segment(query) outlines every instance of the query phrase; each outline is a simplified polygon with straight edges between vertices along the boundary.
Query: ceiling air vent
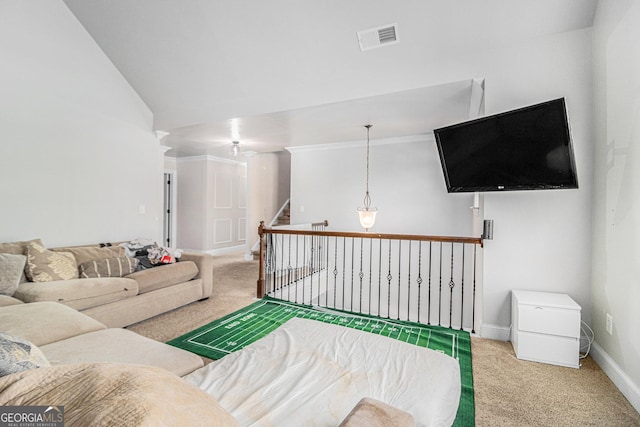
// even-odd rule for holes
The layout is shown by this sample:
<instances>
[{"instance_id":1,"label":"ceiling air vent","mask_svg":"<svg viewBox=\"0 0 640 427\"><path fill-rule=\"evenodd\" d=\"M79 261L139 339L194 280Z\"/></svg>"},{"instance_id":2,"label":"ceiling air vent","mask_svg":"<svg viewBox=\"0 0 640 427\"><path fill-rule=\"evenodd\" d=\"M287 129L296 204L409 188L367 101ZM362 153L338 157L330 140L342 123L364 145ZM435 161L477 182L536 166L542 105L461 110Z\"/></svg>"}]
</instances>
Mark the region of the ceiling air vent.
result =
<instances>
[{"instance_id":1,"label":"ceiling air vent","mask_svg":"<svg viewBox=\"0 0 640 427\"><path fill-rule=\"evenodd\" d=\"M360 31L357 34L361 51L363 51L399 43L398 34L398 24L390 24L387 25L371 29Z\"/></svg>"}]
</instances>

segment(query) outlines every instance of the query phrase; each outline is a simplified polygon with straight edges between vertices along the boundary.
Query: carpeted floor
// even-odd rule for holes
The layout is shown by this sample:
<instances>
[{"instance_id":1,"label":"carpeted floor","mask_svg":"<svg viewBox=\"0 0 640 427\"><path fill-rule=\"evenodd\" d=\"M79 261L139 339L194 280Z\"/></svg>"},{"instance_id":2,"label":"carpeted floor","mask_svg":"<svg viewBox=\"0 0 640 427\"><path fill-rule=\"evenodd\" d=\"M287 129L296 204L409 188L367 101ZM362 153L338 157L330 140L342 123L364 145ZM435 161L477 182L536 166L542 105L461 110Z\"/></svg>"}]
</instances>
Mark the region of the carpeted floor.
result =
<instances>
[{"instance_id":1,"label":"carpeted floor","mask_svg":"<svg viewBox=\"0 0 640 427\"><path fill-rule=\"evenodd\" d=\"M640 416L591 358L587 356L580 369L565 368L516 359L510 343L472 337L472 357L475 393L476 426L640 426ZM258 268L257 261L244 261L241 253L214 257L214 292L212 297L133 325L129 329L153 339L164 342L177 337L254 302Z\"/></svg>"}]
</instances>

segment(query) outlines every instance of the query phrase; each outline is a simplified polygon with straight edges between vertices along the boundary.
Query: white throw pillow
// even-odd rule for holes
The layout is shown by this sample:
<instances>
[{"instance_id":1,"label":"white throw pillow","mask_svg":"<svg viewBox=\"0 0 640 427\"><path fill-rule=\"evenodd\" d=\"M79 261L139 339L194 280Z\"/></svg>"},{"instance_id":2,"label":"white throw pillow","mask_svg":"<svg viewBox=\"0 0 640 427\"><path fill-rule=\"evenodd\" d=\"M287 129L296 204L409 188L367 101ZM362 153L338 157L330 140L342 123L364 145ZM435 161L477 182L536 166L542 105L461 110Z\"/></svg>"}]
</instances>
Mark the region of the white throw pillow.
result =
<instances>
[{"instance_id":1,"label":"white throw pillow","mask_svg":"<svg viewBox=\"0 0 640 427\"><path fill-rule=\"evenodd\" d=\"M15 292L21 280L27 257L24 255L4 253L0 253L0 294L5 295L12 296Z\"/></svg>"}]
</instances>

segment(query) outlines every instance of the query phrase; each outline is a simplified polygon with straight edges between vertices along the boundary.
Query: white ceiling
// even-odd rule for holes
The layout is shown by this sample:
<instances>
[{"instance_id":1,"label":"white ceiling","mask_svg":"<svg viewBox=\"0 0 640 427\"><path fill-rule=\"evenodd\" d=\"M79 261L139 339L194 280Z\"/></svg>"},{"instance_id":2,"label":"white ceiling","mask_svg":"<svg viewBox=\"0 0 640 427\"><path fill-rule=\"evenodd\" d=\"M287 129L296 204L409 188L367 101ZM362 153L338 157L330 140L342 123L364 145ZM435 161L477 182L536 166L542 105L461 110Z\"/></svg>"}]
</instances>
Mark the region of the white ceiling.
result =
<instances>
[{"instance_id":1,"label":"white ceiling","mask_svg":"<svg viewBox=\"0 0 640 427\"><path fill-rule=\"evenodd\" d=\"M458 53L463 54L489 46L500 46L540 36L591 27L598 0L268 0L63 0L155 115L154 129L169 132L161 144L173 147L166 155L185 156L205 154L228 158L232 140L239 139L242 150L258 152L280 151L284 147L358 140L365 137L364 124L372 123L371 139L429 133L436 127L468 118L471 79L426 86L421 83L419 66L437 67L439 57ZM355 32L397 22L400 43L366 52L360 51Z\"/></svg>"}]
</instances>

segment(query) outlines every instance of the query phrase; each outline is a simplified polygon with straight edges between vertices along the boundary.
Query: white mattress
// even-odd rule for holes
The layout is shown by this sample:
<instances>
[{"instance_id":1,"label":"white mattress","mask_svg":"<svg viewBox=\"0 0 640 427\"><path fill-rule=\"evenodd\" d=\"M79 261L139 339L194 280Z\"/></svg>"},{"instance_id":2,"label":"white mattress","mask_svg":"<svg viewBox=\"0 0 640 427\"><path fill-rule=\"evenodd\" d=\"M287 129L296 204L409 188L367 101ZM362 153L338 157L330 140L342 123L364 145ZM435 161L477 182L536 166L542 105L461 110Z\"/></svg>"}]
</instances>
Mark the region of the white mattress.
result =
<instances>
[{"instance_id":1,"label":"white mattress","mask_svg":"<svg viewBox=\"0 0 640 427\"><path fill-rule=\"evenodd\" d=\"M455 419L460 397L460 377L458 361L441 353L374 334L312 320L295 318L290 320L269 335L238 351L195 371L184 378L210 394L244 426L337 426L362 397L371 397L411 413L419 426L450 426Z\"/></svg>"}]
</instances>

